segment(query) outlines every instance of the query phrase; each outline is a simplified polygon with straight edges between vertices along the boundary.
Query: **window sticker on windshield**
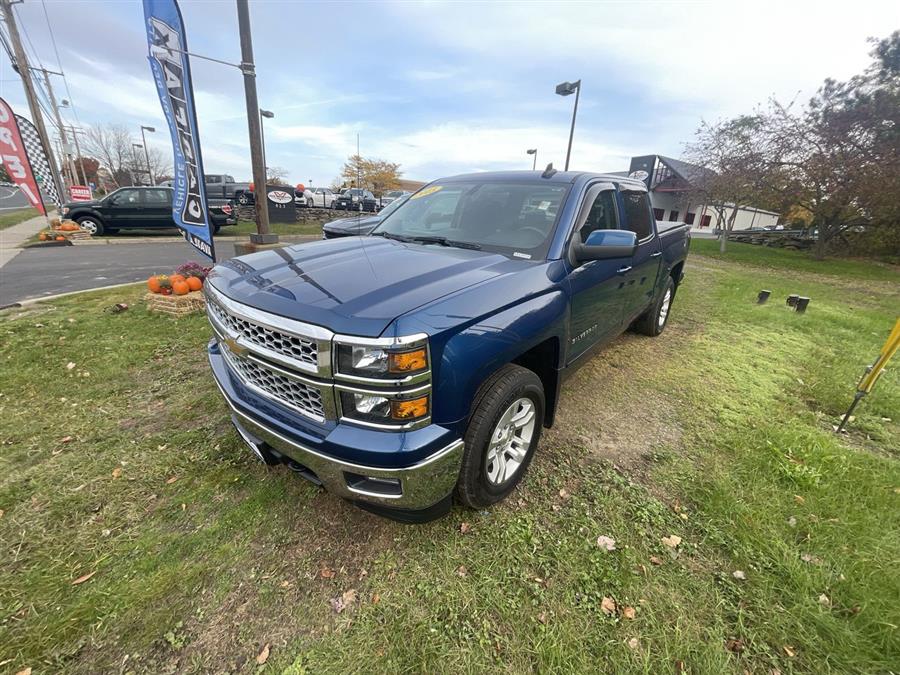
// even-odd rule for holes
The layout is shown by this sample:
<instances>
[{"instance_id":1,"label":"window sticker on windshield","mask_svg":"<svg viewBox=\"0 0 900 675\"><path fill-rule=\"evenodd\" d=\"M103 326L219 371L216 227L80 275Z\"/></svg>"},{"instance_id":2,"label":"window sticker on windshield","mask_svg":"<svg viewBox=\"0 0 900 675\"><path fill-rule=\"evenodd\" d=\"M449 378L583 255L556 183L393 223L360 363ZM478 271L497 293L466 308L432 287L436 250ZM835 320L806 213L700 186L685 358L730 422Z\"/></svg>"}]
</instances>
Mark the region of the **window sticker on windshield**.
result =
<instances>
[{"instance_id":1,"label":"window sticker on windshield","mask_svg":"<svg viewBox=\"0 0 900 675\"><path fill-rule=\"evenodd\" d=\"M547 210L551 203L550 201L546 200L539 202L538 209L541 210Z\"/></svg>"},{"instance_id":2,"label":"window sticker on windshield","mask_svg":"<svg viewBox=\"0 0 900 675\"><path fill-rule=\"evenodd\" d=\"M519 252L514 252L512 257L516 257L526 259L530 259L533 257L529 254L527 254Z\"/></svg>"},{"instance_id":3,"label":"window sticker on windshield","mask_svg":"<svg viewBox=\"0 0 900 675\"><path fill-rule=\"evenodd\" d=\"M417 199L428 196L437 192L441 190L444 187L439 185L437 186L432 186L419 191L410 197L411 200Z\"/></svg>"}]
</instances>

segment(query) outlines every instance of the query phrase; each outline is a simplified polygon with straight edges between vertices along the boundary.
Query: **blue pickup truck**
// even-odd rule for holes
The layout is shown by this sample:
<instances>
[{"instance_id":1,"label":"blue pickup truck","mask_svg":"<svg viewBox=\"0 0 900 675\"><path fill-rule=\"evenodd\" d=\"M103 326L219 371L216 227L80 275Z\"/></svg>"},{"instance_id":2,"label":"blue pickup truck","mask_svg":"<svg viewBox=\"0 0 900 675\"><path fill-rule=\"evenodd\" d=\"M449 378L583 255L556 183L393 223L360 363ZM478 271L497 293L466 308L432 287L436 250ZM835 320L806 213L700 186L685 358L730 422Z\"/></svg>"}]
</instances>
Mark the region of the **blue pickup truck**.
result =
<instances>
[{"instance_id":1,"label":"blue pickup truck","mask_svg":"<svg viewBox=\"0 0 900 675\"><path fill-rule=\"evenodd\" d=\"M235 429L264 463L279 463L361 507L403 521L422 521L444 514L455 500L470 507L483 508L506 497L522 478L537 449L542 429L552 425L563 380L598 348L630 327L652 337L663 332L681 280L690 236L685 225L664 226L655 222L644 183L614 175L547 170L542 172L481 173L441 179L421 189L377 225L371 236L331 239L241 256L215 266L205 286L208 314L215 335L207 348L214 377L232 412Z\"/></svg>"}]
</instances>

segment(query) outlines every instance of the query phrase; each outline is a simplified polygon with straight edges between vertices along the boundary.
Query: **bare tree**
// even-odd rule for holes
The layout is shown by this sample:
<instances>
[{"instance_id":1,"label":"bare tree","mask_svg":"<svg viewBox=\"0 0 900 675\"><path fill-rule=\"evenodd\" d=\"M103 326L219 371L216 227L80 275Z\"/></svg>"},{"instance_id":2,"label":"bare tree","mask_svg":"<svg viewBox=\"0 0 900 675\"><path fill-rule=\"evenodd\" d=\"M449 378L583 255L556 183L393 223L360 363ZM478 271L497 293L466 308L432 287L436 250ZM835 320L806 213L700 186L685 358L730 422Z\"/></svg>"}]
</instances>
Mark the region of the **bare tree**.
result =
<instances>
[{"instance_id":1,"label":"bare tree","mask_svg":"<svg viewBox=\"0 0 900 675\"><path fill-rule=\"evenodd\" d=\"M288 175L288 171L282 167L272 166L266 166L267 183L273 185L287 185L286 179Z\"/></svg>"},{"instance_id":2,"label":"bare tree","mask_svg":"<svg viewBox=\"0 0 900 675\"><path fill-rule=\"evenodd\" d=\"M86 151L100 161L101 166L105 168L116 187L132 184L132 169L134 162L131 136L126 127L118 124L106 124L86 128Z\"/></svg>"}]
</instances>

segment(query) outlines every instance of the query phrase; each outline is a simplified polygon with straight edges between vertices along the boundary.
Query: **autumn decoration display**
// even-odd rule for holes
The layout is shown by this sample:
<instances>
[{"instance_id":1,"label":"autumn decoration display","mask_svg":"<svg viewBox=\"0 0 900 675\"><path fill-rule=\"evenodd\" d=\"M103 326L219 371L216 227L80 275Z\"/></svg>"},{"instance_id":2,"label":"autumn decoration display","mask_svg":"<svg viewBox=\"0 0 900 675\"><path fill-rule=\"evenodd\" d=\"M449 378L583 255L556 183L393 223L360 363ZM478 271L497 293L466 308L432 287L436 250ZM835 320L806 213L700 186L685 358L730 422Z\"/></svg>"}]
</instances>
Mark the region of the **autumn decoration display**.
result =
<instances>
[{"instance_id":1,"label":"autumn decoration display","mask_svg":"<svg viewBox=\"0 0 900 675\"><path fill-rule=\"evenodd\" d=\"M151 311L164 313L174 316L180 316L203 310L204 304L202 291L203 284L210 269L194 262L189 262L180 266L170 274L160 274L149 277L147 281L148 292L145 298Z\"/></svg>"}]
</instances>

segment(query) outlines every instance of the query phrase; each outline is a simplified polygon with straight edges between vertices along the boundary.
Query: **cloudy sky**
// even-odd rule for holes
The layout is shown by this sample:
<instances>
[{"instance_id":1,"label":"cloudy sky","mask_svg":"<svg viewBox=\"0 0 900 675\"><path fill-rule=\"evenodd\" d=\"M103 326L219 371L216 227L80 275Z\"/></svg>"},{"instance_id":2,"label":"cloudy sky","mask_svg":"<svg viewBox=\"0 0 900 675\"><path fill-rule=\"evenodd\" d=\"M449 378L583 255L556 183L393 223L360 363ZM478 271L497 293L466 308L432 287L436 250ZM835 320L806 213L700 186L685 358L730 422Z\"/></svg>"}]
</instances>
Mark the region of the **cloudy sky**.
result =
<instances>
[{"instance_id":1,"label":"cloudy sky","mask_svg":"<svg viewBox=\"0 0 900 675\"><path fill-rule=\"evenodd\" d=\"M468 171L531 168L525 148L538 147L538 163L563 165L573 99L554 95L557 82L582 78L583 88L572 156L572 168L601 171L626 169L631 155L655 153L678 156L700 122L746 112L770 96L808 98L825 77L847 78L868 64L868 37L882 37L900 27L900 2L878 2L596 2L278 2L258 0L250 3L261 106L275 112L275 119L266 121L267 162L286 169L292 182L329 183L360 138L362 154L401 163L405 177L422 180ZM132 128L138 141L140 124L158 127L151 144L172 153L147 60L140 1L44 0L62 61L54 53L41 0L27 0L16 9L30 49L48 69L64 69L81 124L116 122ZM245 104L240 73L235 69L195 59L192 65L206 172L232 174L239 180L250 180ZM181 1L191 51L232 62L240 61L234 1ZM1 51L0 92L17 111L27 112L21 84ZM56 96L67 97L61 81Z\"/></svg>"}]
</instances>

